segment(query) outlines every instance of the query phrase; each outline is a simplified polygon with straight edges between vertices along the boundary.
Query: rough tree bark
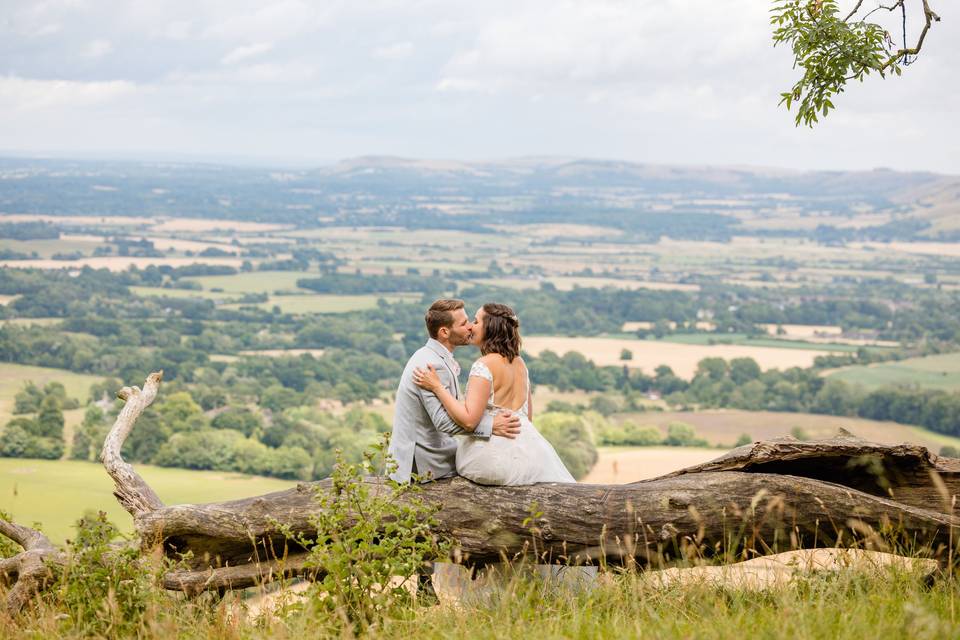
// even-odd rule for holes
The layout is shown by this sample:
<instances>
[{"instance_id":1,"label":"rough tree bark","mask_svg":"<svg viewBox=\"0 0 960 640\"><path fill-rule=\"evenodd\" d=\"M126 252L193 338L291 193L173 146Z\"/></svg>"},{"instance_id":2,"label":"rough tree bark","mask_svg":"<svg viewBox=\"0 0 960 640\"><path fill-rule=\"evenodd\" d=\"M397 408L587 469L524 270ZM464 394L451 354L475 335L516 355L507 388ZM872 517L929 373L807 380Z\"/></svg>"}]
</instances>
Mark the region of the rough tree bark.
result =
<instances>
[{"instance_id":1,"label":"rough tree bark","mask_svg":"<svg viewBox=\"0 0 960 640\"><path fill-rule=\"evenodd\" d=\"M438 507L439 532L457 540L455 560L481 563L534 554L544 562L606 563L647 565L684 554L736 553L742 558L795 548L858 546L883 550L893 534L942 559L954 542L954 529L960 521L952 512L960 484L960 460L941 458L918 446L872 444L843 431L836 439L801 442L791 438L756 443L736 449L711 462L651 480L625 485L546 484L523 487L482 487L460 478L425 484L421 496ZM152 373L142 390L126 388L118 395L128 401L107 438L101 458L116 484L115 496L131 515L144 552L158 548L175 560L191 552L186 566L164 576L165 587L190 593L211 589L245 588L284 575L310 575L317 570L306 568L304 550L291 545L280 529L311 533L310 516L318 509L314 494L330 487L329 481L302 484L286 491L222 503L165 506L119 452L137 417L156 396L161 376ZM0 568L19 588L25 574L9 570L12 559L0 564ZM386 488L381 479L369 478L375 492ZM34 543L13 535L25 548Z\"/></svg>"}]
</instances>

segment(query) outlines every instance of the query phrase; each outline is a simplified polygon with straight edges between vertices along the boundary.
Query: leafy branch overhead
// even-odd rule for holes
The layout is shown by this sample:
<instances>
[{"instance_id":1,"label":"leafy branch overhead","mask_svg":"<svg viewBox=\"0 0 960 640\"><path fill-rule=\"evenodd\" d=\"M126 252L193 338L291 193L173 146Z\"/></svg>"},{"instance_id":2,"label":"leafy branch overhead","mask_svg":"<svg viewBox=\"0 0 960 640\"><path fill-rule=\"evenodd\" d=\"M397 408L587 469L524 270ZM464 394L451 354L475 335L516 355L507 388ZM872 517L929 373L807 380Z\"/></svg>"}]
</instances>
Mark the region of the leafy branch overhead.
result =
<instances>
[{"instance_id":1,"label":"leafy branch overhead","mask_svg":"<svg viewBox=\"0 0 960 640\"><path fill-rule=\"evenodd\" d=\"M795 123L811 127L835 107L831 98L844 91L847 82L851 80L861 81L873 71L885 78L887 73L901 74L904 66L909 65L922 48L927 33L933 23L941 19L930 7L928 0L921 0L924 24L913 46L907 47L907 24L908 0L893 0L891 5L880 5L868 11L863 8L864 0L858 0L849 13L841 15L837 2L831 0L775 0L771 18L774 46L785 43L791 47L795 58L794 67L802 68L803 74L790 91L781 93L781 104L785 104L788 110L796 103L797 107ZM899 12L901 20L901 34L892 34L879 24L868 20L877 11Z\"/></svg>"}]
</instances>

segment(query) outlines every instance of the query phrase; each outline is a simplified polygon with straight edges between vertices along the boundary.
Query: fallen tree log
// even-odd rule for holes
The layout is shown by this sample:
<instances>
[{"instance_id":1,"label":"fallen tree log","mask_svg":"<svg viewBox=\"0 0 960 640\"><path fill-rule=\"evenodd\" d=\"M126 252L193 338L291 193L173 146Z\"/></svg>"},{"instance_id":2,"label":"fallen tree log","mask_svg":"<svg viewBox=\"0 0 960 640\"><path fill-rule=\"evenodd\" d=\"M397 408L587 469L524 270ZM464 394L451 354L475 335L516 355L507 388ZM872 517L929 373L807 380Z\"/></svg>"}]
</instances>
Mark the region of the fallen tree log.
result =
<instances>
[{"instance_id":1,"label":"fallen tree log","mask_svg":"<svg viewBox=\"0 0 960 640\"><path fill-rule=\"evenodd\" d=\"M789 439L755 443L735 450L711 462L651 480L625 485L548 484L520 487L483 487L458 477L425 484L419 496L437 506L438 533L456 540L454 560L480 564L524 556L536 556L540 562L654 566L682 555L726 554L739 559L791 549L852 546L887 551L891 542L905 542L917 552L945 559L960 521L953 513L954 497L960 487L960 461L941 458L916 445L890 446L867 442L844 432L836 439L805 442ZM144 552L160 547L166 556L186 563L163 578L166 588L194 593L209 589L245 588L282 576L315 576L319 569L307 567L304 551L287 534L311 534L311 516L317 513L316 492L330 489L330 480L301 484L290 490L228 502L166 506L119 453L137 418L156 396L162 375L150 374L142 390L128 387L117 394L128 402L107 437L101 459L116 485L115 496L131 515ZM390 490L384 479L367 478L373 492Z\"/></svg>"}]
</instances>

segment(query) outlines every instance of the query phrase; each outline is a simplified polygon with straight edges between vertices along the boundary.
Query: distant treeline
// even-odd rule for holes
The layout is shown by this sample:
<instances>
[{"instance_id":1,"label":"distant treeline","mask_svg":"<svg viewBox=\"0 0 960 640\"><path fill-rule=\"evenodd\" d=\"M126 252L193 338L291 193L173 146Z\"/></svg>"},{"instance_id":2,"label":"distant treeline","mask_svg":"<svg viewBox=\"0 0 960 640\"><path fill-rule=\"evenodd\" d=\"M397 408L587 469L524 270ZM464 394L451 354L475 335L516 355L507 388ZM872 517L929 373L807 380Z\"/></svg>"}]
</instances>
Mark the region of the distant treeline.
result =
<instances>
[{"instance_id":1,"label":"distant treeline","mask_svg":"<svg viewBox=\"0 0 960 640\"><path fill-rule=\"evenodd\" d=\"M354 294L416 292L439 296L455 287L453 281L438 277L434 278L421 276L416 274L402 275L389 274L375 275L330 273L320 278L303 278L297 280L297 286L323 294Z\"/></svg>"},{"instance_id":2,"label":"distant treeline","mask_svg":"<svg viewBox=\"0 0 960 640\"><path fill-rule=\"evenodd\" d=\"M0 222L0 238L5 238L23 241L43 239L58 239L60 235L59 228L46 222L38 221L26 221L24 222Z\"/></svg>"}]
</instances>

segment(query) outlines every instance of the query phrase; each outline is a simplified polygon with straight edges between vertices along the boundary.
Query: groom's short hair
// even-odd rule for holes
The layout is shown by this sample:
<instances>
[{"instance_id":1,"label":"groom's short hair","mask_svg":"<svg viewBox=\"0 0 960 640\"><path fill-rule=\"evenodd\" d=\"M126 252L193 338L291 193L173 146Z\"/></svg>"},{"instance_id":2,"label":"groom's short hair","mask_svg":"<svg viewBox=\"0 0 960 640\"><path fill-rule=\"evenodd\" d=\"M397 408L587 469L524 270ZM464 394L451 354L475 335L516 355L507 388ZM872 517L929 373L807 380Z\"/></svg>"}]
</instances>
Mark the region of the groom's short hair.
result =
<instances>
[{"instance_id":1,"label":"groom's short hair","mask_svg":"<svg viewBox=\"0 0 960 640\"><path fill-rule=\"evenodd\" d=\"M431 338L436 338L441 327L452 327L454 319L452 311L464 308L465 304L463 300L457 299L438 299L430 306L425 315L425 322L428 333Z\"/></svg>"}]
</instances>

